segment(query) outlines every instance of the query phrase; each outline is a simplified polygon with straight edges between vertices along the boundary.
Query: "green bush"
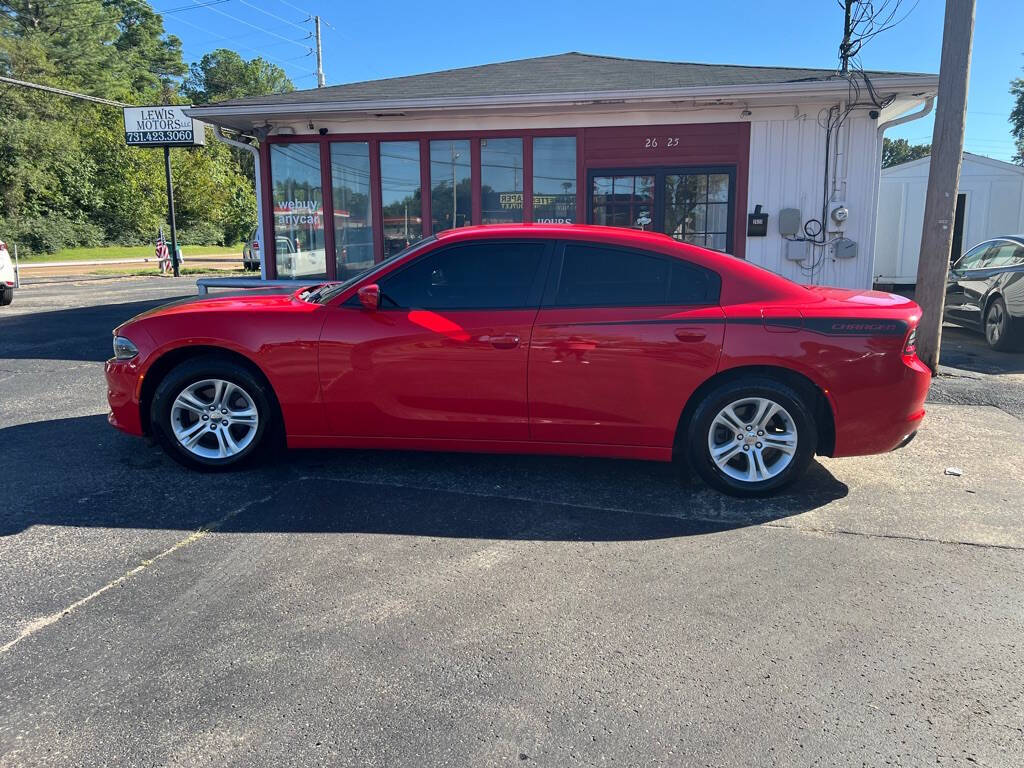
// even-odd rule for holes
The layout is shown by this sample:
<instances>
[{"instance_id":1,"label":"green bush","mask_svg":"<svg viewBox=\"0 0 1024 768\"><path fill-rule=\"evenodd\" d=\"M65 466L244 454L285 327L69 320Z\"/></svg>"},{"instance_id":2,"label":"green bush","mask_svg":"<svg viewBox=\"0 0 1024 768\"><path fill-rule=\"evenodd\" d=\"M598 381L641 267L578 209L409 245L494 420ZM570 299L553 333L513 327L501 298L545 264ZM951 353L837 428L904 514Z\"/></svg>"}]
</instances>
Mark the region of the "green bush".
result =
<instances>
[{"instance_id":1,"label":"green bush","mask_svg":"<svg viewBox=\"0 0 1024 768\"><path fill-rule=\"evenodd\" d=\"M102 228L90 221L76 221L57 215L49 215L10 220L0 219L0 238L10 243L17 243L19 251L27 255L35 253L52 253L62 249L80 246L93 247L103 244L104 236Z\"/></svg>"},{"instance_id":2,"label":"green bush","mask_svg":"<svg viewBox=\"0 0 1024 768\"><path fill-rule=\"evenodd\" d=\"M211 222L201 221L186 227L177 229L177 237L178 245L224 245L224 232L222 228ZM170 236L169 227L165 227L164 234L169 242Z\"/></svg>"}]
</instances>

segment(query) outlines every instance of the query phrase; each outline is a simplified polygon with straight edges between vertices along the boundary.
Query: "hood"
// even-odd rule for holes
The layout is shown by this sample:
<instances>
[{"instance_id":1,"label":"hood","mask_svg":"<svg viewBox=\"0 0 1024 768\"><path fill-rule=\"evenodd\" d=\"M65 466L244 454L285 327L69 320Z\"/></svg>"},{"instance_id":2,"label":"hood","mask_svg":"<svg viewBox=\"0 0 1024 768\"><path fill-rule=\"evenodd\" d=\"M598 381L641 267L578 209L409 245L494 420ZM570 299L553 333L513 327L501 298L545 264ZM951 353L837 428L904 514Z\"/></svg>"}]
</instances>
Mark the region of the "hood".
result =
<instances>
[{"instance_id":1,"label":"hood","mask_svg":"<svg viewBox=\"0 0 1024 768\"><path fill-rule=\"evenodd\" d=\"M308 288L305 285L295 291L290 285L276 288L256 289L247 289L239 293L221 294L214 296L196 296L170 302L141 313L123 323L121 327L146 319L174 315L213 312L243 312L284 310L297 305L309 306L298 298L296 294Z\"/></svg>"}]
</instances>

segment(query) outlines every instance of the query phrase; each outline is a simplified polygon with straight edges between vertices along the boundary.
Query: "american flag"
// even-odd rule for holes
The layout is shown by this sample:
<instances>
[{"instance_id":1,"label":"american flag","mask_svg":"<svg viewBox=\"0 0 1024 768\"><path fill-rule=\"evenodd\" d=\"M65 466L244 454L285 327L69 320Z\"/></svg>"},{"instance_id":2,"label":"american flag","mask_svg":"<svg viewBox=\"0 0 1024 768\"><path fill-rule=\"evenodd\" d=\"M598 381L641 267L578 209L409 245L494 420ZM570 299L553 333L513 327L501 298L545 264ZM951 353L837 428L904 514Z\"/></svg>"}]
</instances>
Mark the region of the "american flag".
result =
<instances>
[{"instance_id":1,"label":"american flag","mask_svg":"<svg viewBox=\"0 0 1024 768\"><path fill-rule=\"evenodd\" d=\"M159 231L159 235L156 244L155 254L158 261L165 261L170 259L170 253L161 228Z\"/></svg>"}]
</instances>

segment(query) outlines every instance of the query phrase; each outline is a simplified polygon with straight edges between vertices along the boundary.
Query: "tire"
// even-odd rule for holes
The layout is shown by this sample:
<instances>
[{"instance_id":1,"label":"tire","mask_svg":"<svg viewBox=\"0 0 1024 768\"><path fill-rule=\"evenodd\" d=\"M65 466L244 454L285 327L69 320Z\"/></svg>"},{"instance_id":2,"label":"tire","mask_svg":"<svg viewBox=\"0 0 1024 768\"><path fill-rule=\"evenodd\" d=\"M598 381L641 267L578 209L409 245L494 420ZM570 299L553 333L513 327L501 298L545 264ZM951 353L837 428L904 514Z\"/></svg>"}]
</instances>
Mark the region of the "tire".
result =
<instances>
[{"instance_id":1,"label":"tire","mask_svg":"<svg viewBox=\"0 0 1024 768\"><path fill-rule=\"evenodd\" d=\"M752 497L768 495L790 485L803 474L815 453L817 445L817 429L809 396L778 380L763 376L749 376L724 383L707 394L695 409L686 432L687 457L691 466L709 486L733 496Z\"/></svg>"},{"instance_id":2,"label":"tire","mask_svg":"<svg viewBox=\"0 0 1024 768\"><path fill-rule=\"evenodd\" d=\"M1005 352L1015 350L1020 341L1014 337L1014 329L1004 301L1002 297L998 296L989 302L985 312L983 327L986 340L988 344L993 350Z\"/></svg>"},{"instance_id":3,"label":"tire","mask_svg":"<svg viewBox=\"0 0 1024 768\"><path fill-rule=\"evenodd\" d=\"M268 384L248 367L228 358L216 355L207 355L181 363L170 371L157 386L151 405L151 421L154 435L168 454L184 466L203 471L218 471L239 468L252 462L276 441L271 438L280 431L280 422L274 398Z\"/></svg>"},{"instance_id":4,"label":"tire","mask_svg":"<svg viewBox=\"0 0 1024 768\"><path fill-rule=\"evenodd\" d=\"M12 304L14 293L14 288L7 286L3 286L0 290L0 306L6 306Z\"/></svg>"}]
</instances>

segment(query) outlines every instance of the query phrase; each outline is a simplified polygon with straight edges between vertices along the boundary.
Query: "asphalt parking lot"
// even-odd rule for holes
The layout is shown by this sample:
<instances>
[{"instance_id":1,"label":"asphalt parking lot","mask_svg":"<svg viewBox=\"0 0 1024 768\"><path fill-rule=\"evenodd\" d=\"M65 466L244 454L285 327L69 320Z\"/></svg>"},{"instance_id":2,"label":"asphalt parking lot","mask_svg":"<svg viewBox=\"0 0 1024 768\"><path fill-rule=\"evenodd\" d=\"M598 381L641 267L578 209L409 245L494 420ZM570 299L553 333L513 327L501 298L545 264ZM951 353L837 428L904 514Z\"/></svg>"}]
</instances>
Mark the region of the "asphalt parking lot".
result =
<instances>
[{"instance_id":1,"label":"asphalt parking lot","mask_svg":"<svg viewBox=\"0 0 1024 768\"><path fill-rule=\"evenodd\" d=\"M1024 756L1024 355L994 357L970 334L948 330L946 363L958 365L934 383L928 417L919 437L902 451L878 457L817 461L803 486L774 499L740 502L679 479L668 465L590 459L357 452L293 452L269 466L231 475L189 474L148 443L116 433L107 424L102 369L114 324L146 308L195 290L192 281L137 279L44 282L24 287L0 316L0 766L54 765L382 766L599 765L1022 765Z\"/></svg>"}]
</instances>

